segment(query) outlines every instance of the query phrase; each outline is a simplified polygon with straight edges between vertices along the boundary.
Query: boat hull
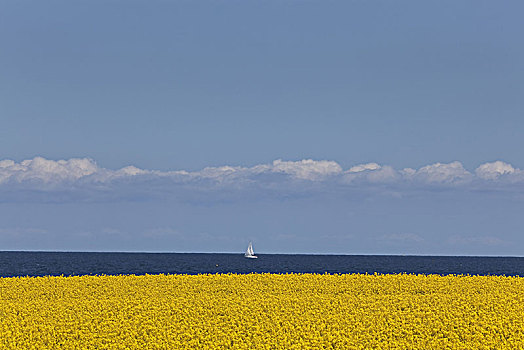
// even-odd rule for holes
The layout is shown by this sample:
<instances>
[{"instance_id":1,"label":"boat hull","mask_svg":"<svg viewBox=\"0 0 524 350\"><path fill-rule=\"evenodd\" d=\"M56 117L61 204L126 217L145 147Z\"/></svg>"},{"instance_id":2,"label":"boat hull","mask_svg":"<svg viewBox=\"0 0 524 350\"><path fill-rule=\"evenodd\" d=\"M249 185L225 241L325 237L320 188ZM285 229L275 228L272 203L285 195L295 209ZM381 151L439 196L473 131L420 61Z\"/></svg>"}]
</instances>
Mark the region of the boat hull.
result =
<instances>
[{"instance_id":1,"label":"boat hull","mask_svg":"<svg viewBox=\"0 0 524 350\"><path fill-rule=\"evenodd\" d=\"M252 255L254 256L245 256L245 258L252 259L256 259L259 257Z\"/></svg>"}]
</instances>

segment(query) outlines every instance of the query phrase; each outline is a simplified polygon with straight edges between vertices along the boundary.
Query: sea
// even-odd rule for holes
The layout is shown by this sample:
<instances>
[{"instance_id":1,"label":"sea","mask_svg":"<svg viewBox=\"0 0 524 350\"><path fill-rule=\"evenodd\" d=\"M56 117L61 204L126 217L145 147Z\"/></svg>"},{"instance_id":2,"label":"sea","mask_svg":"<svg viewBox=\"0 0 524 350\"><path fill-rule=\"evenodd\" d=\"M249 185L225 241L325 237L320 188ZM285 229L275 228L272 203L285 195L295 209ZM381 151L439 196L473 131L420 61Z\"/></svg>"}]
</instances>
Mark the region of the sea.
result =
<instances>
[{"instance_id":1,"label":"sea","mask_svg":"<svg viewBox=\"0 0 524 350\"><path fill-rule=\"evenodd\" d=\"M33 276L113 275L132 274L136 275L153 274L198 274L235 273L239 274L258 273L292 273L345 274L349 273L374 274L396 274L400 273L419 274L497 275L516 276L524 276L524 257L429 256L369 255L347 255L259 254L257 259L245 259L242 254L202 253L153 253L89 252L20 252L8 251L0 253L0 277Z\"/></svg>"}]
</instances>

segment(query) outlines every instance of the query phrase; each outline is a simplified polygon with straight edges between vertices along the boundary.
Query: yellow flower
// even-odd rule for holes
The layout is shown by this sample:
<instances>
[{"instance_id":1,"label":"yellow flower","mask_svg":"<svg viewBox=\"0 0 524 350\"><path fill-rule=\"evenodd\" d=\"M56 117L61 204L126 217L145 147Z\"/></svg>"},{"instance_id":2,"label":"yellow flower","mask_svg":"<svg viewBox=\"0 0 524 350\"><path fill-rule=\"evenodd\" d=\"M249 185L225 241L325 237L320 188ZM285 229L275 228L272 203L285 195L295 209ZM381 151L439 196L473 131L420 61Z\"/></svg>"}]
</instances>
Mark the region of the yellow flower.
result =
<instances>
[{"instance_id":1,"label":"yellow flower","mask_svg":"<svg viewBox=\"0 0 524 350\"><path fill-rule=\"evenodd\" d=\"M351 274L334 275L320 274L204 274L200 275L145 275L0 278L0 349L229 349L454 349L509 349L524 348L524 278L499 276L467 276Z\"/></svg>"}]
</instances>

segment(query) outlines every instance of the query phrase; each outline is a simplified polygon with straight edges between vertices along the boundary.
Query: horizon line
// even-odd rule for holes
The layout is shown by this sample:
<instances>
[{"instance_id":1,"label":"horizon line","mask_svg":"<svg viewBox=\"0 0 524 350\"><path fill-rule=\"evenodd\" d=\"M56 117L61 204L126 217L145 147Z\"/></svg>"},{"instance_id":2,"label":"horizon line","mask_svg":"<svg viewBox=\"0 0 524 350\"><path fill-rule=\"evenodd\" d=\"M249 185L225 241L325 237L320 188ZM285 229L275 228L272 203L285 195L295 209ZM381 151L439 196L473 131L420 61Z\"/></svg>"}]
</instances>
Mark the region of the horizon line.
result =
<instances>
[{"instance_id":1,"label":"horizon line","mask_svg":"<svg viewBox=\"0 0 524 350\"><path fill-rule=\"evenodd\" d=\"M299 255L322 256L387 256L410 257L475 257L498 258L524 258L524 255L483 255L471 254L459 255L437 254L394 254L382 253L372 254L362 253L358 254L330 253L293 253L277 252L273 253L265 252L257 252L256 256L265 255ZM0 253L112 253L135 254L212 254L243 255L245 252L209 252L187 251L183 252L169 251L119 251L87 250L0 250Z\"/></svg>"}]
</instances>

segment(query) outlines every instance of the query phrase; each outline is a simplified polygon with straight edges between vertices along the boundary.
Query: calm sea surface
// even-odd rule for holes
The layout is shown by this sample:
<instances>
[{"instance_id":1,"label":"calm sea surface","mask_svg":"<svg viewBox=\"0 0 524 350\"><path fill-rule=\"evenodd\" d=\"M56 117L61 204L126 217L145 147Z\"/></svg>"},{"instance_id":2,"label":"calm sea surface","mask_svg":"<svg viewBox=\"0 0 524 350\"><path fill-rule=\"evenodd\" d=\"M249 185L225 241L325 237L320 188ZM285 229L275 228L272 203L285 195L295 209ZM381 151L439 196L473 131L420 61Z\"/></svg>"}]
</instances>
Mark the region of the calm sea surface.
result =
<instances>
[{"instance_id":1,"label":"calm sea surface","mask_svg":"<svg viewBox=\"0 0 524 350\"><path fill-rule=\"evenodd\" d=\"M21 276L68 275L121 274L170 274L229 273L250 273L254 272L289 273L401 273L495 275L517 275L524 276L524 258L518 257L459 257L425 256L315 255L261 254L258 259L245 259L242 254L144 253L40 252L0 252L0 277Z\"/></svg>"}]
</instances>

